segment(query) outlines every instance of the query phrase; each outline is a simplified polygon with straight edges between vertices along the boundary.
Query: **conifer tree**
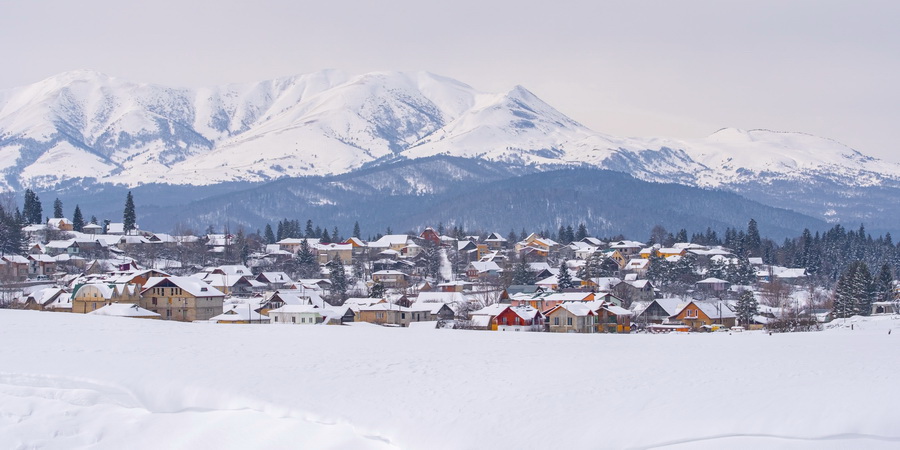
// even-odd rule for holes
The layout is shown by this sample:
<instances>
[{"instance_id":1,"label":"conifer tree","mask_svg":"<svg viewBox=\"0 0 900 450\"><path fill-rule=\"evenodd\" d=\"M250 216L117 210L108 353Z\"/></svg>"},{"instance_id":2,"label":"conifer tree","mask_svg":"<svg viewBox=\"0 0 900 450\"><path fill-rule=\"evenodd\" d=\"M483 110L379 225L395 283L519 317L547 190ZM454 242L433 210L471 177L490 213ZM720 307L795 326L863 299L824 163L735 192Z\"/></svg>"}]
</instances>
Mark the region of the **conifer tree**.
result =
<instances>
[{"instance_id":1,"label":"conifer tree","mask_svg":"<svg viewBox=\"0 0 900 450\"><path fill-rule=\"evenodd\" d=\"M273 244L277 241L271 225L267 223L264 230L264 235L267 244Z\"/></svg>"},{"instance_id":2,"label":"conifer tree","mask_svg":"<svg viewBox=\"0 0 900 450\"><path fill-rule=\"evenodd\" d=\"M326 227L323 232L321 236L321 243L324 244L330 244L332 241L331 237Z\"/></svg>"},{"instance_id":3,"label":"conifer tree","mask_svg":"<svg viewBox=\"0 0 900 450\"><path fill-rule=\"evenodd\" d=\"M758 304L752 291L744 290L740 295L736 305L736 315L742 325L746 325L751 323L753 316L758 315Z\"/></svg>"},{"instance_id":4,"label":"conifer tree","mask_svg":"<svg viewBox=\"0 0 900 450\"><path fill-rule=\"evenodd\" d=\"M875 280L874 296L874 300L878 302L889 302L894 300L893 289L893 277L890 266L889 264L883 264Z\"/></svg>"},{"instance_id":5,"label":"conifer tree","mask_svg":"<svg viewBox=\"0 0 900 450\"><path fill-rule=\"evenodd\" d=\"M352 236L358 239L360 238L361 234L361 232L360 227L358 222L357 220L354 224ZM443 227L441 224L439 227L439 233L443 233Z\"/></svg>"},{"instance_id":6,"label":"conifer tree","mask_svg":"<svg viewBox=\"0 0 900 450\"><path fill-rule=\"evenodd\" d=\"M856 304L856 312L860 315L867 316L871 314L873 298L874 297L872 277L867 265L863 261L859 261L853 283L853 289L855 294Z\"/></svg>"},{"instance_id":7,"label":"conifer tree","mask_svg":"<svg viewBox=\"0 0 900 450\"><path fill-rule=\"evenodd\" d=\"M580 241L587 237L588 237L588 235L586 227L584 223L580 223L578 227L574 237L575 241Z\"/></svg>"},{"instance_id":8,"label":"conifer tree","mask_svg":"<svg viewBox=\"0 0 900 450\"><path fill-rule=\"evenodd\" d=\"M558 281L557 285L559 290L570 289L574 288L574 284L572 278L565 260L563 260L560 264L559 272L558 277Z\"/></svg>"},{"instance_id":9,"label":"conifer tree","mask_svg":"<svg viewBox=\"0 0 900 450\"><path fill-rule=\"evenodd\" d=\"M300 243L300 249L295 258L301 278L311 278L319 276L319 266L306 238Z\"/></svg>"},{"instance_id":10,"label":"conifer tree","mask_svg":"<svg viewBox=\"0 0 900 450\"><path fill-rule=\"evenodd\" d=\"M379 281L380 282L374 282L370 289L368 297L371 298L383 298L385 291L385 287L383 283Z\"/></svg>"},{"instance_id":11,"label":"conifer tree","mask_svg":"<svg viewBox=\"0 0 900 450\"><path fill-rule=\"evenodd\" d=\"M42 217L43 216L42 207L39 197L30 189L26 189L24 196L24 201L23 212L24 218L28 224L39 224L43 222Z\"/></svg>"},{"instance_id":12,"label":"conifer tree","mask_svg":"<svg viewBox=\"0 0 900 450\"><path fill-rule=\"evenodd\" d=\"M758 228L757 222L751 218L748 224L747 232L745 238L745 250L749 256L761 256L761 239Z\"/></svg>"},{"instance_id":13,"label":"conifer tree","mask_svg":"<svg viewBox=\"0 0 900 450\"><path fill-rule=\"evenodd\" d=\"M516 265L515 265L511 284L516 285L531 285L535 283L535 276L529 269L528 265L524 258L520 258Z\"/></svg>"},{"instance_id":14,"label":"conifer tree","mask_svg":"<svg viewBox=\"0 0 900 450\"><path fill-rule=\"evenodd\" d=\"M307 220L305 230L304 237L307 238L312 238L316 237L315 235L315 231L313 227L313 223L312 220Z\"/></svg>"},{"instance_id":15,"label":"conifer tree","mask_svg":"<svg viewBox=\"0 0 900 450\"><path fill-rule=\"evenodd\" d=\"M344 266L340 257L336 254L330 265L330 271L331 291L333 299L332 302L335 306L341 306L346 298L346 294L349 288Z\"/></svg>"},{"instance_id":16,"label":"conifer tree","mask_svg":"<svg viewBox=\"0 0 900 450\"><path fill-rule=\"evenodd\" d=\"M130 190L127 195L126 200L123 217L124 232L127 234L134 230L136 225L136 215L134 202L133 197Z\"/></svg>"},{"instance_id":17,"label":"conifer tree","mask_svg":"<svg viewBox=\"0 0 900 450\"><path fill-rule=\"evenodd\" d=\"M63 205L60 199L56 198L54 202L54 218L64 218L63 209Z\"/></svg>"},{"instance_id":18,"label":"conifer tree","mask_svg":"<svg viewBox=\"0 0 900 450\"><path fill-rule=\"evenodd\" d=\"M85 224L83 216L79 206L77 204L73 213L73 219L72 219L74 231L82 232Z\"/></svg>"}]
</instances>

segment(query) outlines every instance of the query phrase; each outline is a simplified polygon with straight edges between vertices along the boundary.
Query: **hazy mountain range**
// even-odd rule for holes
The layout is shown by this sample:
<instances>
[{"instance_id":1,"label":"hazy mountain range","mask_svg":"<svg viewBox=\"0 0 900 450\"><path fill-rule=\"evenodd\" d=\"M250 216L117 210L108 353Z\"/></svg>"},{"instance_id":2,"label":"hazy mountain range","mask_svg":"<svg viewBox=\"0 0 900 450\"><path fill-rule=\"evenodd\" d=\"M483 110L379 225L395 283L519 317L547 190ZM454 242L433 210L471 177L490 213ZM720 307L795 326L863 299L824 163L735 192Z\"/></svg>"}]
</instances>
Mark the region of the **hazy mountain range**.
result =
<instances>
[{"instance_id":1,"label":"hazy mountain range","mask_svg":"<svg viewBox=\"0 0 900 450\"><path fill-rule=\"evenodd\" d=\"M88 71L66 72L28 86L0 91L0 188L11 191L27 187L76 200L86 192L116 192L120 189L166 185L183 186L170 204L154 201L159 208L202 200L204 193L229 193L281 179L314 176L333 181L363 169L399 167L399 162L444 156L482 161L484 169L503 176L479 178L472 174L467 184L486 183L570 167L623 172L643 181L731 191L766 205L791 209L817 219L889 229L900 219L900 165L868 157L838 142L806 134L724 128L704 139L619 138L593 131L562 114L521 86L499 94L481 92L458 81L428 73L371 73L358 76L328 71L255 83L186 89L131 82ZM449 184L436 182L434 169L423 180L403 179L402 195L432 195L459 181L447 174ZM294 209L328 204L327 200L306 199L312 203ZM380 176L392 179L403 174L381 169ZM374 190L362 194L390 195L390 191ZM459 170L455 164L444 164L446 170Z\"/></svg>"}]
</instances>

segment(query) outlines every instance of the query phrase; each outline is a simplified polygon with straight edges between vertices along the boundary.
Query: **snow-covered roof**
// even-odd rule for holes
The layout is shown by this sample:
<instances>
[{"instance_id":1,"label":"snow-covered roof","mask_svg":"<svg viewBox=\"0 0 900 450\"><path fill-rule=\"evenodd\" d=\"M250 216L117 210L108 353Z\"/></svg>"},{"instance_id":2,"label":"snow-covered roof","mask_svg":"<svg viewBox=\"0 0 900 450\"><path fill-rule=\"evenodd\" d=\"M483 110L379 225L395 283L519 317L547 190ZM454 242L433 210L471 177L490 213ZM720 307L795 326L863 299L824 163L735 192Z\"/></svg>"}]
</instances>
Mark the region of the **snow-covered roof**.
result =
<instances>
[{"instance_id":1,"label":"snow-covered roof","mask_svg":"<svg viewBox=\"0 0 900 450\"><path fill-rule=\"evenodd\" d=\"M697 284L728 284L729 282L725 280L719 279L714 277L710 277L708 278L707 278L697 282Z\"/></svg>"},{"instance_id":2,"label":"snow-covered roof","mask_svg":"<svg viewBox=\"0 0 900 450\"><path fill-rule=\"evenodd\" d=\"M462 303L467 302L467 298L465 294L461 292L444 292L438 291L436 292L420 292L417 297L416 301L420 303Z\"/></svg>"},{"instance_id":3,"label":"snow-covered roof","mask_svg":"<svg viewBox=\"0 0 900 450\"><path fill-rule=\"evenodd\" d=\"M594 312L589 306L582 302L569 302L558 305L549 312L548 315L553 313L561 308L576 316L585 316L594 315Z\"/></svg>"},{"instance_id":4,"label":"snow-covered roof","mask_svg":"<svg viewBox=\"0 0 900 450\"><path fill-rule=\"evenodd\" d=\"M393 246L406 245L410 238L407 234L400 235L389 235L383 236L379 239L373 242L369 242L369 247L388 247Z\"/></svg>"},{"instance_id":5,"label":"snow-covered roof","mask_svg":"<svg viewBox=\"0 0 900 450\"><path fill-rule=\"evenodd\" d=\"M125 317L160 317L160 314L145 309L136 304L124 303L111 303L88 313L94 315Z\"/></svg>"},{"instance_id":6,"label":"snow-covered roof","mask_svg":"<svg viewBox=\"0 0 900 450\"><path fill-rule=\"evenodd\" d=\"M210 322L239 322L243 321L256 322L269 322L269 317L258 313L252 310L252 308L239 304L234 304L228 309L226 309L223 313L209 319Z\"/></svg>"},{"instance_id":7,"label":"snow-covered roof","mask_svg":"<svg viewBox=\"0 0 900 450\"><path fill-rule=\"evenodd\" d=\"M492 261L478 261L470 263L470 267L479 273L492 272L502 272L502 268L496 263Z\"/></svg>"},{"instance_id":8,"label":"snow-covered roof","mask_svg":"<svg viewBox=\"0 0 900 450\"><path fill-rule=\"evenodd\" d=\"M470 316L487 316L494 317L500 314L506 309L511 306L507 304L501 304L497 303L486 307L476 311L470 312Z\"/></svg>"},{"instance_id":9,"label":"snow-covered roof","mask_svg":"<svg viewBox=\"0 0 900 450\"><path fill-rule=\"evenodd\" d=\"M143 292L146 292L147 290L167 281L182 289L195 297L213 297L224 296L225 294L201 280L193 277L151 277L144 286Z\"/></svg>"},{"instance_id":10,"label":"snow-covered roof","mask_svg":"<svg viewBox=\"0 0 900 450\"><path fill-rule=\"evenodd\" d=\"M645 246L643 243L635 241L624 240L618 241L611 244L610 248L614 249L635 248L644 248Z\"/></svg>"}]
</instances>

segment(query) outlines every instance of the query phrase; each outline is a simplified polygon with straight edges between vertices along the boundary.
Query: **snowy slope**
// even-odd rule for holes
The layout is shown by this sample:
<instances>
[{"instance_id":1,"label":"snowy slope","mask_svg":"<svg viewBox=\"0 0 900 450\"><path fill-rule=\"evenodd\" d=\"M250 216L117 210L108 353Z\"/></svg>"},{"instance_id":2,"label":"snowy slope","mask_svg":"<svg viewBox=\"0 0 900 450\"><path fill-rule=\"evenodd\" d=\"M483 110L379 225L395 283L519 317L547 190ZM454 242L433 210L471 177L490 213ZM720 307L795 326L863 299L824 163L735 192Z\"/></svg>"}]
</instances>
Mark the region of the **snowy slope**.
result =
<instances>
[{"instance_id":1,"label":"snowy slope","mask_svg":"<svg viewBox=\"0 0 900 450\"><path fill-rule=\"evenodd\" d=\"M856 321L854 329L780 335L751 332L696 335L574 335L382 328L365 324L350 326L228 325L178 323L59 313L0 310L0 332L12 345L0 346L0 442L11 448L402 448L407 449L512 448L719 448L896 448L900 443L895 412L900 396L892 387L900 367L896 333L886 333L900 323L887 317Z\"/></svg>"},{"instance_id":2,"label":"snowy slope","mask_svg":"<svg viewBox=\"0 0 900 450\"><path fill-rule=\"evenodd\" d=\"M411 73L381 72L352 76L333 70L261 82L193 89L172 88L128 81L89 71L75 71L58 75L31 85L0 92L0 169L5 176L0 185L8 189L23 186L49 188L68 179L90 178L132 186L152 182L207 185L228 181L263 181L289 176L342 174L370 164L399 159L447 155L551 168L563 165L586 165L627 172L641 179L708 187L729 187L748 182L828 180L847 186L874 186L900 182L900 166L863 155L839 143L807 134L723 129L704 139L690 141L655 138L618 138L593 131L565 116L520 85L502 94L483 93L452 79L424 72Z\"/></svg>"}]
</instances>

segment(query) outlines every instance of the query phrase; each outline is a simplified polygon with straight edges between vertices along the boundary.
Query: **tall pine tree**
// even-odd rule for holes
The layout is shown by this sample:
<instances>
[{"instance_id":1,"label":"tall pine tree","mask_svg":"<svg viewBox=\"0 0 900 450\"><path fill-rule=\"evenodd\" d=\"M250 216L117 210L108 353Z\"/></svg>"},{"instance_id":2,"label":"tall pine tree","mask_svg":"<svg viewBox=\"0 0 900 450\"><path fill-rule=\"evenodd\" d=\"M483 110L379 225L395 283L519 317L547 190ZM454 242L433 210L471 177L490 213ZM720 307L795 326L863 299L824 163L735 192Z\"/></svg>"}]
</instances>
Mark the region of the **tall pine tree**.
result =
<instances>
[{"instance_id":1,"label":"tall pine tree","mask_svg":"<svg viewBox=\"0 0 900 450\"><path fill-rule=\"evenodd\" d=\"M131 191L129 191L126 198L125 206L123 216L124 232L128 234L135 229L136 225L136 215L134 202L133 197Z\"/></svg>"},{"instance_id":2,"label":"tall pine tree","mask_svg":"<svg viewBox=\"0 0 900 450\"><path fill-rule=\"evenodd\" d=\"M74 231L82 232L85 224L84 218L80 209L79 205L76 205L73 215L73 219L72 219Z\"/></svg>"},{"instance_id":3,"label":"tall pine tree","mask_svg":"<svg viewBox=\"0 0 900 450\"><path fill-rule=\"evenodd\" d=\"M754 316L758 314L758 304L752 291L748 290L741 291L741 293L736 304L736 314L741 325L746 325L750 324Z\"/></svg>"},{"instance_id":4,"label":"tall pine tree","mask_svg":"<svg viewBox=\"0 0 900 450\"><path fill-rule=\"evenodd\" d=\"M574 284L572 278L565 260L564 259L561 263L559 268L558 281L557 285L559 290L570 289L574 288Z\"/></svg>"},{"instance_id":5,"label":"tall pine tree","mask_svg":"<svg viewBox=\"0 0 900 450\"><path fill-rule=\"evenodd\" d=\"M54 202L53 217L56 218L63 218L65 217L63 213L63 205L60 199L56 198Z\"/></svg>"}]
</instances>

